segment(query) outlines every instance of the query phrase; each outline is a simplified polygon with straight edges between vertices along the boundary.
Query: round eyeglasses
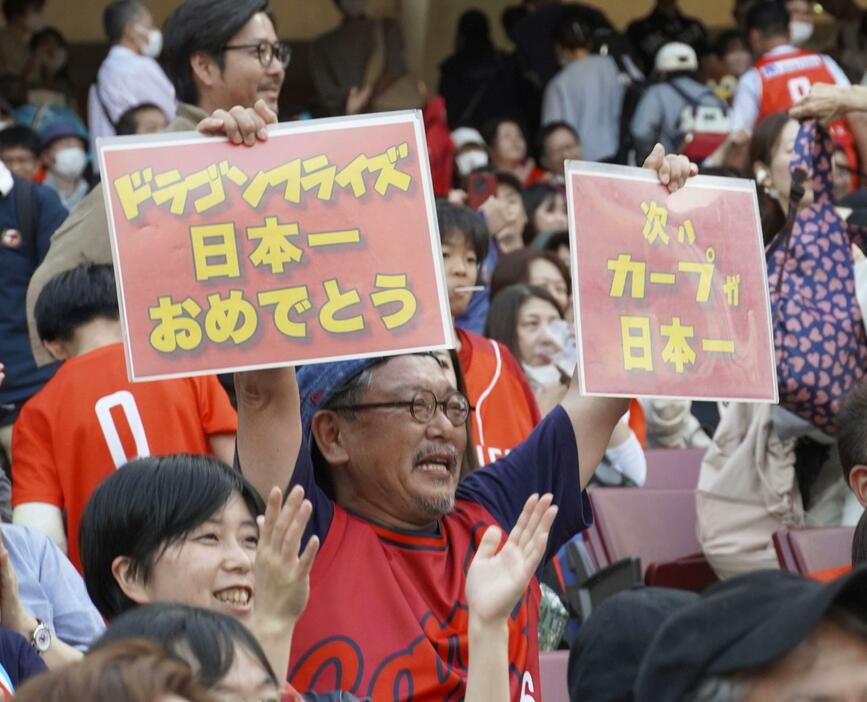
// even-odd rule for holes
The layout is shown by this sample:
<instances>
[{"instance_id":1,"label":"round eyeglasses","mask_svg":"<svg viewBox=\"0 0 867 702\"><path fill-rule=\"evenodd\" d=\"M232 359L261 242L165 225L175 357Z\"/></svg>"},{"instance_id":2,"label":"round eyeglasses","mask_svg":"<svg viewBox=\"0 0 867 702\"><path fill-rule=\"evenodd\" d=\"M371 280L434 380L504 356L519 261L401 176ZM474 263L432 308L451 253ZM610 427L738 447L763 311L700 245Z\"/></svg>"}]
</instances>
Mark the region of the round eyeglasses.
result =
<instances>
[{"instance_id":1,"label":"round eyeglasses","mask_svg":"<svg viewBox=\"0 0 867 702\"><path fill-rule=\"evenodd\" d=\"M275 57L285 69L288 66L291 58L291 47L284 42L279 41L272 43L263 40L254 44L247 44L227 45L223 47L223 51L230 50L255 50L256 55L260 63L264 67L268 67Z\"/></svg>"},{"instance_id":2,"label":"round eyeglasses","mask_svg":"<svg viewBox=\"0 0 867 702\"><path fill-rule=\"evenodd\" d=\"M373 403L362 403L350 405L338 405L329 407L328 409L353 411L383 408L397 408L404 407L408 408L414 420L422 424L427 424L432 420L438 407L442 409L443 413L455 427L461 426L465 423L472 408L464 395L459 392L454 392L442 400L438 400L435 394L428 390L417 390L411 400Z\"/></svg>"}]
</instances>

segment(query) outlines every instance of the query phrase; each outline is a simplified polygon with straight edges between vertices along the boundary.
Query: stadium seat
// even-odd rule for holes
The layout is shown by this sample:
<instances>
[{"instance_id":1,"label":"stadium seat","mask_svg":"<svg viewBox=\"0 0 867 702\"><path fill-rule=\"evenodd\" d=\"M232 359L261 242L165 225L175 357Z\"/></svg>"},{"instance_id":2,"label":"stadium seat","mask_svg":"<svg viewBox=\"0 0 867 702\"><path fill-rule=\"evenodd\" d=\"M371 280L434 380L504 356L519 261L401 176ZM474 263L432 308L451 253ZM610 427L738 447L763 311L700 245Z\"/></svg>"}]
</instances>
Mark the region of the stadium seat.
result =
<instances>
[{"instance_id":1,"label":"stadium seat","mask_svg":"<svg viewBox=\"0 0 867 702\"><path fill-rule=\"evenodd\" d=\"M788 571L805 575L840 567L851 563L851 547L855 527L831 527L829 528L811 528L777 531L772 538L781 568Z\"/></svg>"},{"instance_id":2,"label":"stadium seat","mask_svg":"<svg viewBox=\"0 0 867 702\"><path fill-rule=\"evenodd\" d=\"M705 560L696 536L695 494L690 490L665 490L622 488L596 488L588 491L594 515L594 525L585 535L600 568L627 557L640 557L645 582L650 578L653 584L699 591L716 580Z\"/></svg>"},{"instance_id":3,"label":"stadium seat","mask_svg":"<svg viewBox=\"0 0 867 702\"><path fill-rule=\"evenodd\" d=\"M650 449L645 452L647 463L647 478L644 487L648 489L679 489L694 490L697 486L701 463L706 449Z\"/></svg>"},{"instance_id":4,"label":"stadium seat","mask_svg":"<svg viewBox=\"0 0 867 702\"><path fill-rule=\"evenodd\" d=\"M567 675L569 650L558 651L540 652L540 676L541 694L538 698L548 702L570 702ZM535 695L531 699L538 699Z\"/></svg>"}]
</instances>

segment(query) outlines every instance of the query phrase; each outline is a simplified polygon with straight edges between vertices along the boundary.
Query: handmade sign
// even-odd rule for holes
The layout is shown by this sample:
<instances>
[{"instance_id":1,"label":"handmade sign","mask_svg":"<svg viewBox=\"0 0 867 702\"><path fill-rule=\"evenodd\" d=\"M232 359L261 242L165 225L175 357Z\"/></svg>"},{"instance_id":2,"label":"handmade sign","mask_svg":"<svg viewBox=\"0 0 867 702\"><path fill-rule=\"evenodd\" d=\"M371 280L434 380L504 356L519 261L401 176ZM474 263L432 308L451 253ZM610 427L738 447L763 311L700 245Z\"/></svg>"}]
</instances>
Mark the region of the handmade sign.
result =
<instances>
[{"instance_id":1,"label":"handmade sign","mask_svg":"<svg viewBox=\"0 0 867 702\"><path fill-rule=\"evenodd\" d=\"M122 314L129 375L134 381L378 355L386 355L454 346L421 113L396 113L290 123L273 128L267 142L248 147L192 133L101 139L98 145Z\"/></svg>"},{"instance_id":2,"label":"handmade sign","mask_svg":"<svg viewBox=\"0 0 867 702\"><path fill-rule=\"evenodd\" d=\"M755 189L752 181L698 176L672 195L651 170L581 162L567 163L567 197L569 206L573 285L582 389L589 395L639 396L776 402L778 397L765 260Z\"/></svg>"}]
</instances>

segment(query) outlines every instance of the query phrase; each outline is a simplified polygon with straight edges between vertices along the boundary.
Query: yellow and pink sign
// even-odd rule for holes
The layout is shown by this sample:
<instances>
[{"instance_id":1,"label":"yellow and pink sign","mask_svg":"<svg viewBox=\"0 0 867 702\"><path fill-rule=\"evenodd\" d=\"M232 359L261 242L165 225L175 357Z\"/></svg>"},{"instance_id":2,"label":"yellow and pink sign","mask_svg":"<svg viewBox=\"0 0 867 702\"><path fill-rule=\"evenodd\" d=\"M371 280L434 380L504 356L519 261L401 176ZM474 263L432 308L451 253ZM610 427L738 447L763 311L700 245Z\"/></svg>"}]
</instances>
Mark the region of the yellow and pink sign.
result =
<instances>
[{"instance_id":1,"label":"yellow and pink sign","mask_svg":"<svg viewBox=\"0 0 867 702\"><path fill-rule=\"evenodd\" d=\"M268 141L248 148L193 133L100 139L99 152L122 314L129 376L136 381L378 355L387 355L454 346L422 120L418 111L387 114L289 123L272 128Z\"/></svg>"},{"instance_id":2,"label":"yellow and pink sign","mask_svg":"<svg viewBox=\"0 0 867 702\"><path fill-rule=\"evenodd\" d=\"M765 259L755 188L749 180L698 176L673 195L659 182L653 170L570 161L567 165L567 198L569 202L573 284L582 388L586 394L777 402L778 396Z\"/></svg>"}]
</instances>

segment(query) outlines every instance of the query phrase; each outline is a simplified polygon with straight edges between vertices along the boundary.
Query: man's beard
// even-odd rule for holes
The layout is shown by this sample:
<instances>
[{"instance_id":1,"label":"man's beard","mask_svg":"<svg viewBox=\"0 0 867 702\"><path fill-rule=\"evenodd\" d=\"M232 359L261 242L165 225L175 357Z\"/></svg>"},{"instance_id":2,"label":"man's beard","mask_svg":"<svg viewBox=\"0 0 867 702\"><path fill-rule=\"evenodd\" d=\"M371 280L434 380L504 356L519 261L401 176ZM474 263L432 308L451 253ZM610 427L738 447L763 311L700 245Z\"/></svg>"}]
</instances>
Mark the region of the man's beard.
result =
<instances>
[{"instance_id":1,"label":"man's beard","mask_svg":"<svg viewBox=\"0 0 867 702\"><path fill-rule=\"evenodd\" d=\"M424 513L433 517L440 518L451 512L454 506L454 495L445 495L436 498L414 497L416 504Z\"/></svg>"}]
</instances>

